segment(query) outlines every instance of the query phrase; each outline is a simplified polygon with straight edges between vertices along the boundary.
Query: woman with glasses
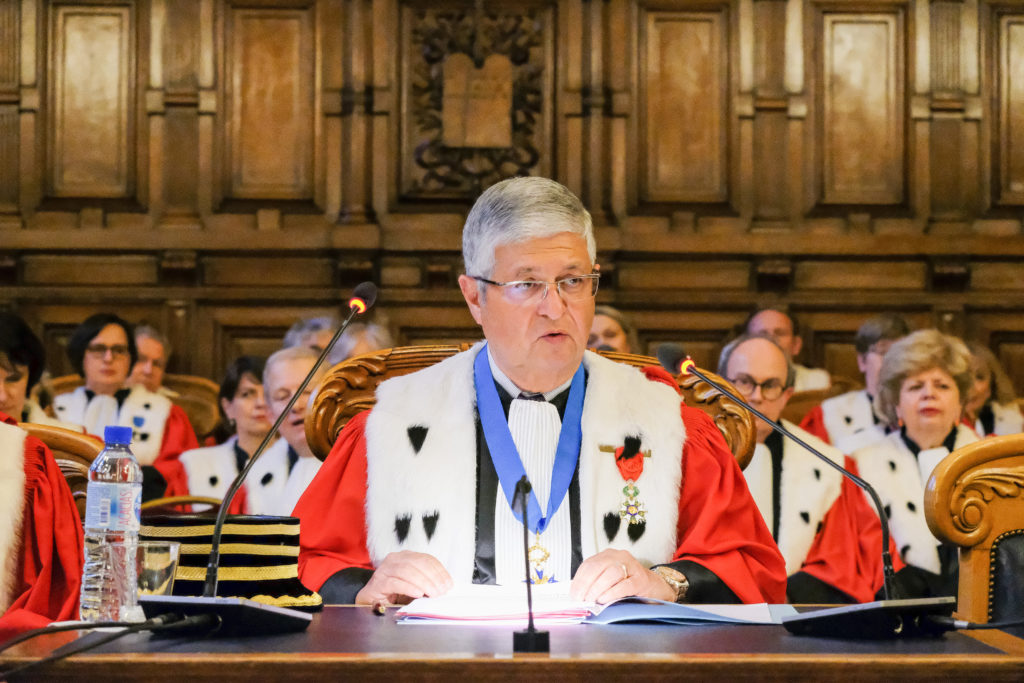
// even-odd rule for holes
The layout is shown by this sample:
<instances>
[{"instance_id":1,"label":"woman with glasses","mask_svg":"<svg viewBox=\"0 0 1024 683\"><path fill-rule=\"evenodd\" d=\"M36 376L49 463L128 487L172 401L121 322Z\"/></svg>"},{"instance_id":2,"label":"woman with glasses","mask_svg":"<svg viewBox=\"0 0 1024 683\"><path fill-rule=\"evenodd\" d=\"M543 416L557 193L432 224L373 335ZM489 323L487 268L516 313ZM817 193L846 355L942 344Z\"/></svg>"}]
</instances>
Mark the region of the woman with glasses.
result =
<instances>
[{"instance_id":1,"label":"woman with glasses","mask_svg":"<svg viewBox=\"0 0 1024 683\"><path fill-rule=\"evenodd\" d=\"M595 307L595 314L587 344L588 348L598 350L608 350L625 353L640 353L640 346L636 328L624 313L613 307L605 305L600 305Z\"/></svg>"},{"instance_id":2,"label":"woman with glasses","mask_svg":"<svg viewBox=\"0 0 1024 683\"><path fill-rule=\"evenodd\" d=\"M956 594L957 548L941 546L929 530L924 515L924 489L934 467L953 451L977 440L977 435L960 421L970 385L970 353L961 340L930 329L915 332L893 344L884 356L879 378L879 392L875 398L876 408L891 423L899 428L879 442L851 454L863 477L875 487L888 513L891 532L899 553L909 567L897 574L905 598Z\"/></svg>"},{"instance_id":3,"label":"woman with glasses","mask_svg":"<svg viewBox=\"0 0 1024 683\"><path fill-rule=\"evenodd\" d=\"M67 343L67 353L73 367L84 379L84 385L69 393L59 395L53 399L57 417L64 421L82 425L90 434L102 434L106 425L130 426L133 430L132 450L144 470L143 499L168 495L184 494L187 490L184 472L178 460L183 451L198 447L196 437L184 411L162 395L151 392L141 385L126 388L126 383L137 356L132 326L115 314L101 313L90 317L75 329Z\"/></svg>"}]
</instances>

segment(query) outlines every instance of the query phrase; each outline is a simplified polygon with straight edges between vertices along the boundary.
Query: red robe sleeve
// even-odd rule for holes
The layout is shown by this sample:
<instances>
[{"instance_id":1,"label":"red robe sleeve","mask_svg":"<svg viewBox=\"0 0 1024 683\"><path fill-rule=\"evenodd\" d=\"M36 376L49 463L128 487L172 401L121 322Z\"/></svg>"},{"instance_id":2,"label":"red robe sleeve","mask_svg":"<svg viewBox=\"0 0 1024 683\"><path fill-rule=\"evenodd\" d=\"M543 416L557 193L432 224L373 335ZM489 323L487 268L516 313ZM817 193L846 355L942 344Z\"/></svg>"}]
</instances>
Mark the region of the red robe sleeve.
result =
<instances>
[{"instance_id":1,"label":"red robe sleeve","mask_svg":"<svg viewBox=\"0 0 1024 683\"><path fill-rule=\"evenodd\" d=\"M776 604L785 602L786 574L784 560L751 496L742 472L721 433L707 414L700 410L682 405L681 412L686 433L682 457L682 489L680 493L677 527L678 547L672 561L688 560L699 564L712 572L727 585L743 603L767 602ZM647 378L678 389L675 379L660 367L644 367L643 371Z\"/></svg>"},{"instance_id":2,"label":"red robe sleeve","mask_svg":"<svg viewBox=\"0 0 1024 683\"><path fill-rule=\"evenodd\" d=\"M373 568L367 549L365 502L367 484L366 446L364 428L369 411L364 411L351 419L342 431L324 464L299 500L292 515L300 519L299 579L310 590L319 590L326 580L339 571L348 567Z\"/></svg>"},{"instance_id":3,"label":"red robe sleeve","mask_svg":"<svg viewBox=\"0 0 1024 683\"><path fill-rule=\"evenodd\" d=\"M819 438L825 442L831 444L830 438L824 422L823 410L820 403L809 412L804 417L799 424L799 427L809 433Z\"/></svg>"},{"instance_id":4,"label":"red robe sleeve","mask_svg":"<svg viewBox=\"0 0 1024 683\"><path fill-rule=\"evenodd\" d=\"M844 477L840 494L823 520L822 528L815 537L801 570L842 591L858 602L872 601L883 583L881 528L879 517L863 491L851 480ZM904 566L890 537L890 550L896 572ZM847 456L843 466L853 473L858 474L855 462Z\"/></svg>"},{"instance_id":5,"label":"red robe sleeve","mask_svg":"<svg viewBox=\"0 0 1024 683\"><path fill-rule=\"evenodd\" d=\"M177 405L172 404L164 429L163 438L160 452L153 464L167 482L167 486L164 496L188 495L188 480L187 473L178 459L183 452L199 447L198 440L185 412Z\"/></svg>"},{"instance_id":6,"label":"red robe sleeve","mask_svg":"<svg viewBox=\"0 0 1024 683\"><path fill-rule=\"evenodd\" d=\"M5 640L19 633L57 621L77 619L81 574L84 562L83 533L77 509L71 493L52 454L44 444L33 436L27 436L24 447L25 493L22 530L22 548L17 560L12 604L0 619L0 640Z\"/></svg>"},{"instance_id":7,"label":"red robe sleeve","mask_svg":"<svg viewBox=\"0 0 1024 683\"><path fill-rule=\"evenodd\" d=\"M679 544L672 561L689 560L705 567L718 577L745 603L785 603L786 572L784 560L750 494L740 469L717 427L702 410L682 406L682 412L686 435L682 463L683 469L677 528Z\"/></svg>"}]
</instances>

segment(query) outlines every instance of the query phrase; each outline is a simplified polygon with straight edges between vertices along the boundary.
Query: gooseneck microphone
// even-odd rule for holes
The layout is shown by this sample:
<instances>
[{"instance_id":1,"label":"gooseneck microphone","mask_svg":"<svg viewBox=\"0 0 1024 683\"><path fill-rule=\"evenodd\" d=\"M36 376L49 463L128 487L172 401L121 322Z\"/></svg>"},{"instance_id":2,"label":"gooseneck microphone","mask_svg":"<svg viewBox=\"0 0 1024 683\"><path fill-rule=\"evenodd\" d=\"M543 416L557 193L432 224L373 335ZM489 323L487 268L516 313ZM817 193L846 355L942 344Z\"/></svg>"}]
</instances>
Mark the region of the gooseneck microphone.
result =
<instances>
[{"instance_id":1,"label":"gooseneck microphone","mask_svg":"<svg viewBox=\"0 0 1024 683\"><path fill-rule=\"evenodd\" d=\"M253 466L270 444L284 420L319 369L338 340L356 316L364 314L376 301L378 289L372 282L363 282L356 286L348 303L351 311L320 354L316 362L292 396L257 449L238 474L223 499L214 526L202 598L190 598L167 596L147 596L139 600L145 609L168 609L174 607L188 615L202 613L206 610L216 612L222 617L221 632L235 634L254 632L266 633L306 628L311 616L302 611L269 606L249 600L216 597L221 539L229 507Z\"/></svg>"},{"instance_id":2,"label":"gooseneck microphone","mask_svg":"<svg viewBox=\"0 0 1024 683\"><path fill-rule=\"evenodd\" d=\"M887 638L923 635L937 635L945 630L930 618L951 616L956 600L952 597L900 600L895 584L895 573L890 552L890 533L888 519L878 494L869 483L818 451L777 422L767 417L743 399L699 370L694 362L678 344L669 343L658 346L657 355L659 363L674 376L680 374L692 374L744 407L779 433L793 441L853 482L867 494L874 506L880 521L882 536L883 590L884 600L816 611L783 618L783 625L792 633L799 635L840 637Z\"/></svg>"},{"instance_id":3,"label":"gooseneck microphone","mask_svg":"<svg viewBox=\"0 0 1024 683\"><path fill-rule=\"evenodd\" d=\"M532 488L525 473L516 484L514 498L522 513L524 562L528 610L528 626L526 630L513 632L513 653L550 653L549 633L545 631L539 631L535 629L532 601L532 583L530 575L528 508L528 496Z\"/></svg>"}]
</instances>

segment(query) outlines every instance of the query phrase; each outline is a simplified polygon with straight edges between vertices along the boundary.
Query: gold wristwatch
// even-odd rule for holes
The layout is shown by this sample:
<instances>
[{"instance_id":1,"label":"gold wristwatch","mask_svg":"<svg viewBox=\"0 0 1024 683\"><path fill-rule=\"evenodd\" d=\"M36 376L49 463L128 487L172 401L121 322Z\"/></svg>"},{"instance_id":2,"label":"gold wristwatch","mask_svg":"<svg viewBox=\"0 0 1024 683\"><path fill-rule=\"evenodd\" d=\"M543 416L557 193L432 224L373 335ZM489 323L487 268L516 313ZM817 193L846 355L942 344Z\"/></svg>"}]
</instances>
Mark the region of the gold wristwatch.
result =
<instances>
[{"instance_id":1,"label":"gold wristwatch","mask_svg":"<svg viewBox=\"0 0 1024 683\"><path fill-rule=\"evenodd\" d=\"M675 603L683 603L689 587L689 582L686 576L677 570L667 566L656 566L651 569L668 583L676 592Z\"/></svg>"}]
</instances>

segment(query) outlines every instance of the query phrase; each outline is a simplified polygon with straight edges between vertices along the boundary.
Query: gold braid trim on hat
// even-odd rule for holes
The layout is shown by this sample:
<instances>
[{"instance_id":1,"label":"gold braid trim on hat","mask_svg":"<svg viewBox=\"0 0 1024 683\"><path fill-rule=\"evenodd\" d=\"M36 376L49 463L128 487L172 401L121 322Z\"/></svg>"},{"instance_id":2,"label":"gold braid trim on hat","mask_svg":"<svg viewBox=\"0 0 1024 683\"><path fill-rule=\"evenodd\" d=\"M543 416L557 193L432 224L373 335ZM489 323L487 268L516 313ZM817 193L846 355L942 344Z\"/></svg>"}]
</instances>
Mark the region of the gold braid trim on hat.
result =
<instances>
[{"instance_id":1,"label":"gold braid trim on hat","mask_svg":"<svg viewBox=\"0 0 1024 683\"><path fill-rule=\"evenodd\" d=\"M313 593L309 595L299 596L289 596L273 597L265 595L259 595L248 598L247 599L267 605L283 607L314 607L322 604L322 597L317 593Z\"/></svg>"},{"instance_id":2,"label":"gold braid trim on hat","mask_svg":"<svg viewBox=\"0 0 1024 683\"><path fill-rule=\"evenodd\" d=\"M217 575L219 581L260 581L298 578L298 568L296 563L283 566L269 567L219 567ZM195 581L206 581L207 567L187 567L179 566L175 573L176 580Z\"/></svg>"},{"instance_id":3,"label":"gold braid trim on hat","mask_svg":"<svg viewBox=\"0 0 1024 683\"><path fill-rule=\"evenodd\" d=\"M299 524L262 524L258 525L226 524L223 528L222 534L249 535L299 535ZM172 538L190 536L212 536L214 524L177 527L153 526L141 526L139 535L163 538Z\"/></svg>"},{"instance_id":4,"label":"gold braid trim on hat","mask_svg":"<svg viewBox=\"0 0 1024 683\"><path fill-rule=\"evenodd\" d=\"M220 545L220 554L225 555L249 555L278 556L293 558L298 556L301 549L297 546L275 546L239 543L232 543ZM211 554L211 544L180 544L180 554L207 555Z\"/></svg>"}]
</instances>

